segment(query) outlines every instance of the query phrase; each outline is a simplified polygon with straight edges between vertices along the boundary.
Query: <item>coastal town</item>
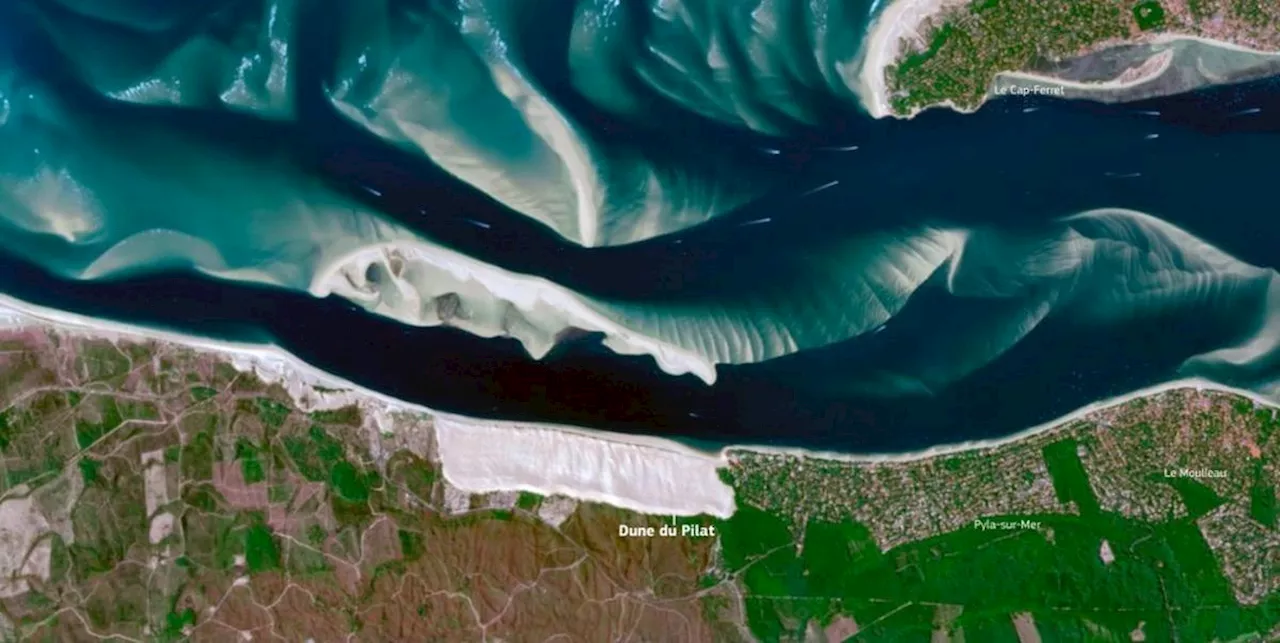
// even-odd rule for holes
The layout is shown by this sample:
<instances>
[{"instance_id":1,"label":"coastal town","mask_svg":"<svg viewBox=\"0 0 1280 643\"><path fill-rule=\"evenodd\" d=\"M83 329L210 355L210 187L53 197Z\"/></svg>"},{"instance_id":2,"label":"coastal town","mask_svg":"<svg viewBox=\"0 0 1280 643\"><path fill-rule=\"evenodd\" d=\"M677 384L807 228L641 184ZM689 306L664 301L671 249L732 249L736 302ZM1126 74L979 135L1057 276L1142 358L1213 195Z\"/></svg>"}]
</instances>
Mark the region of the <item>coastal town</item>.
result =
<instances>
[{"instance_id":1,"label":"coastal town","mask_svg":"<svg viewBox=\"0 0 1280 643\"><path fill-rule=\"evenodd\" d=\"M707 0L407 3L394 0L240 1L20 0L0 3L0 612L0 643L343 642L1052 643L1079 642L1280 643L1280 259L1268 162L1280 124L1280 0Z\"/></svg>"},{"instance_id":2,"label":"coastal town","mask_svg":"<svg viewBox=\"0 0 1280 643\"><path fill-rule=\"evenodd\" d=\"M1118 93L1134 85L1151 82L1170 67L1171 47L1180 41L1197 41L1228 56L1244 56L1253 65L1273 69L1265 60L1280 52L1280 4L1263 2L1230 2L1226 0L1087 0L1068 2L1041 2L1034 0L897 0L886 5L873 25L866 47L862 75L864 99L873 116L909 116L931 106L946 106L965 111L974 110L990 96L1011 93L1011 88L1040 85L1045 88L1039 95L1062 95L1064 84ZM1147 46L1146 53L1104 76L1078 83L1062 72L1066 62L1080 62L1113 49L1131 48ZM1030 81L1013 85L997 82L1000 75L1017 72ZM1224 82L1217 75L1199 82ZM1097 66L1112 69L1114 62ZM1193 88L1178 84L1179 91Z\"/></svg>"},{"instance_id":3,"label":"coastal town","mask_svg":"<svg viewBox=\"0 0 1280 643\"><path fill-rule=\"evenodd\" d=\"M535 492L547 474L502 465L487 487L474 474L460 487L446 468L440 417L333 383L309 385L299 365L13 315L0 343L0 628L11 639L241 640L291 638L300 626L315 639L506 638L512 632L590 640L678 635L679 640L882 640L917 632L935 641L1014 637L1025 642L1079 626L1108 629L1132 640L1204 640L1208 621L1198 615L1236 615L1228 630L1241 635L1280 635L1280 423L1274 408L1241 396L1181 385L1092 408L1045 427L993 442L920 453L862 458L736 446L708 459L733 506L716 510L714 496L690 494L692 505L639 508L640 490L567 482ZM653 444L620 453L621 436L594 437L640 467ZM1069 615L1124 609L1086 622Z\"/></svg>"}]
</instances>

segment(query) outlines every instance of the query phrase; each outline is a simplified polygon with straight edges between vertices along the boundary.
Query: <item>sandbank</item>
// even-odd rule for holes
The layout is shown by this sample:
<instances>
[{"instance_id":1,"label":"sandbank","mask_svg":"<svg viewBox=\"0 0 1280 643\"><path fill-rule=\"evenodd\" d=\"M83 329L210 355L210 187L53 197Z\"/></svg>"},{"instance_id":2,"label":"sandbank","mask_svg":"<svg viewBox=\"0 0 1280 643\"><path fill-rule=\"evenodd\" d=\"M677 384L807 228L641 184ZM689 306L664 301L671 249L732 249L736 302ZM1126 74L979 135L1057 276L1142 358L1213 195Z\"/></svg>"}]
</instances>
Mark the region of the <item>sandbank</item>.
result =
<instances>
[{"instance_id":1,"label":"sandbank","mask_svg":"<svg viewBox=\"0 0 1280 643\"><path fill-rule=\"evenodd\" d=\"M1009 79L1086 90L1124 90L1154 80L1164 74L1172 64L1174 56L1173 50L1167 49L1156 54L1143 63L1122 73L1120 77L1105 81L1087 82L1066 80L1046 75L1023 71L1003 72L997 75L997 79Z\"/></svg>"},{"instance_id":2,"label":"sandbank","mask_svg":"<svg viewBox=\"0 0 1280 643\"><path fill-rule=\"evenodd\" d=\"M620 355L650 355L662 371L672 375L692 374L708 384L715 383L716 371L712 360L693 351L631 330L612 320L591 305L588 300L544 278L515 273L477 261L465 255L442 247L413 242L399 241L365 246L338 258L316 274L309 289L312 295L321 297L336 293L373 311L409 325L430 326L446 323L430 316L432 309L423 300L444 292L471 299L481 309L495 300L510 304L524 315L523 323L495 325L452 320L447 323L484 337L508 336L518 340L536 360L551 350L556 335L570 327L605 334L603 344ZM422 270L395 270L388 267L386 274L395 275L393 286L406 295L398 305L389 308L383 300L368 303L369 294L352 288L351 274L364 275L367 266L375 264L390 266L393 256Z\"/></svg>"}]
</instances>

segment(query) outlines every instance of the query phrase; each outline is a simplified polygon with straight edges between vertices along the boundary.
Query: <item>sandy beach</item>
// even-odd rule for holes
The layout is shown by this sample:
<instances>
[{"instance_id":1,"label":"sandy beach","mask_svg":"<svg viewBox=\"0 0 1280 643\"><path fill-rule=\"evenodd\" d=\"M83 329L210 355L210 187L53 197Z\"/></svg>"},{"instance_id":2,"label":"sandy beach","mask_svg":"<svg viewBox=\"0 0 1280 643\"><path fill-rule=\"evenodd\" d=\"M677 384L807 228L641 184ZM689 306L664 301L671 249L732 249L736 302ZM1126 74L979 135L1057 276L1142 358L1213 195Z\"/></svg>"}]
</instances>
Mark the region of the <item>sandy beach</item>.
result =
<instances>
[{"instance_id":1,"label":"sandy beach","mask_svg":"<svg viewBox=\"0 0 1280 643\"><path fill-rule=\"evenodd\" d=\"M1255 392L1221 385L1201 378L1186 378L1163 383L1093 403L1060 417L1000 438L942 445L918 451L893 454L849 454L833 452L769 447L739 446L728 447L722 452L730 455L733 451L767 454L784 454L801 457L866 464L911 462L970 451L989 450L1044 433L1061 429L1089 414L1124 404L1138 398L1152 396L1172 390L1189 389L1227 393L1247 398L1259 405L1280 409L1280 403Z\"/></svg>"},{"instance_id":2,"label":"sandy beach","mask_svg":"<svg viewBox=\"0 0 1280 643\"><path fill-rule=\"evenodd\" d=\"M869 465L920 460L974 450L988 450L1062 427L1088 414L1138 398L1180 388L1220 391L1244 396L1264 406L1277 407L1276 402L1253 392L1224 386L1201 379L1183 379L1162 384L1091 404L1067 415L998 439L950 444L914 452L890 454L854 454L749 445L729 446L710 454L670 440L558 425L471 418L442 412L386 396L310 366L280 348L218 341L122 324L34 306L0 294L0 326L12 328L37 325L80 336L131 341L159 340L221 355L238 368L285 387L301 407L315 409L358 403L382 426L393 427L386 419L395 412L429 415L437 431L444 477L455 487L469 493L525 491L611 504L638 512L659 515L710 515L727 518L735 509L733 490L717 476L734 452L778 454Z\"/></svg>"},{"instance_id":3,"label":"sandy beach","mask_svg":"<svg viewBox=\"0 0 1280 643\"><path fill-rule=\"evenodd\" d=\"M918 30L925 21L948 7L965 4L968 0L892 0L882 11L872 24L865 38L863 60L859 75L858 92L865 108L875 119L894 115L890 108L884 69L893 63L901 56L904 39L922 47L926 45Z\"/></svg>"},{"instance_id":4,"label":"sandy beach","mask_svg":"<svg viewBox=\"0 0 1280 643\"><path fill-rule=\"evenodd\" d=\"M904 40L920 48L927 46L920 33L921 28L928 19L953 6L965 4L971 0L893 0L872 23L865 39L857 91L865 109L875 118L890 116L909 119L921 110L917 109L906 115L894 114L891 109L884 69L899 59L903 52ZM998 75L1003 77L1084 89L1125 90L1158 77L1167 70L1172 61L1172 53L1166 55L1156 54L1149 63L1127 76L1100 83L1078 83L1018 70L1008 70ZM1245 53L1280 56L1277 52L1262 51L1224 41L1192 35L1172 33L1162 33L1133 41L1134 43L1169 44L1181 41L1195 41L1218 48ZM939 104L962 112L973 111L958 108L951 102Z\"/></svg>"},{"instance_id":5,"label":"sandy beach","mask_svg":"<svg viewBox=\"0 0 1280 643\"><path fill-rule=\"evenodd\" d=\"M465 492L531 491L545 495L561 495L584 501L604 502L642 513L687 516L707 514L726 518L734 512L733 491L716 474L727 462L724 454L699 451L669 440L546 424L508 422L459 416L389 397L313 367L281 348L219 341L119 323L36 306L0 294L0 327L15 328L39 326L76 336L129 341L163 341L222 356L241 371L252 372L265 382L281 384L304 411L358 404L381 426L392 427L391 414L408 413L430 416L437 429L444 479Z\"/></svg>"}]
</instances>

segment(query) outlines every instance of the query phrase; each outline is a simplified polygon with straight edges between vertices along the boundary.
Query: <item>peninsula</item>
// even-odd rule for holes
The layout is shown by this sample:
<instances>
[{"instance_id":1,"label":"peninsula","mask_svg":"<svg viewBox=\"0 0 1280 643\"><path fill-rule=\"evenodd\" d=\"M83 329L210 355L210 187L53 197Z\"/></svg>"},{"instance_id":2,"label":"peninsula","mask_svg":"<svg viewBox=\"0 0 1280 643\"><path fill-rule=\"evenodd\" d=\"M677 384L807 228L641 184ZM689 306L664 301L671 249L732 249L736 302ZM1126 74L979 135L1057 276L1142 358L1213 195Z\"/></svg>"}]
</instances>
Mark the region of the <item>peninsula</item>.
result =
<instances>
[{"instance_id":1,"label":"peninsula","mask_svg":"<svg viewBox=\"0 0 1280 643\"><path fill-rule=\"evenodd\" d=\"M1219 0L1074 0L1070 2L1043 2L1036 0L896 0L884 8L871 27L865 45L860 80L862 97L872 115L907 117L931 106L947 106L964 111L974 110L993 94L1048 95L1118 101L1175 93L1210 84L1280 74L1280 3Z\"/></svg>"}]
</instances>

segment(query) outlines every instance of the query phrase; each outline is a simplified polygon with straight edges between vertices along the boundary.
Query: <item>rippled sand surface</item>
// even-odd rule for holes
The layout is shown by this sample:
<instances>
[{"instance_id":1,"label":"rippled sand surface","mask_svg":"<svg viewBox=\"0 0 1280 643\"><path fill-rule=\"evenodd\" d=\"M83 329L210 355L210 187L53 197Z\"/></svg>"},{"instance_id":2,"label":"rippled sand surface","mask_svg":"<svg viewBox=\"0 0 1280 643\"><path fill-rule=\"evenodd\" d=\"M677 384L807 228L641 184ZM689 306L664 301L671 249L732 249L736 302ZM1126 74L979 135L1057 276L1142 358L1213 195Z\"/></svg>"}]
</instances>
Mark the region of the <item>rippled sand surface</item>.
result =
<instances>
[{"instance_id":1,"label":"rippled sand surface","mask_svg":"<svg viewBox=\"0 0 1280 643\"><path fill-rule=\"evenodd\" d=\"M879 408L880 431L907 432L930 425L925 442L965 439L977 389L994 403L1033 381L1068 390L994 423L996 432L1162 380L1199 377L1272 395L1279 330L1275 255L1248 240L1277 230L1255 223L1276 206L1255 177L1280 128L1275 84L1249 89L1257 101L1220 111L1210 127L1195 121L1177 97L1166 115L1148 105L1099 108L1049 101L1041 112L998 100L974 115L930 114L898 123L873 120L858 102L858 72L869 2L579 2L537 12L522 3L259 2L152 6L145 2L86 3L16 2L0 18L0 250L64 279L106 283L176 271L343 300L410 329L449 326L483 338L515 338L534 361L586 331L614 355L644 357L669 376L690 374L723 393L710 412L697 405L663 412L742 423L750 405L723 400L747 380L848 408ZM1084 337L1120 345L1082 345L1103 357L1104 371L1084 374L1071 345ZM802 431L852 430L839 420L795 417ZM1184 327L1197 329L1187 340L1136 341ZM910 405L933 409L926 418L895 410Z\"/></svg>"}]
</instances>

